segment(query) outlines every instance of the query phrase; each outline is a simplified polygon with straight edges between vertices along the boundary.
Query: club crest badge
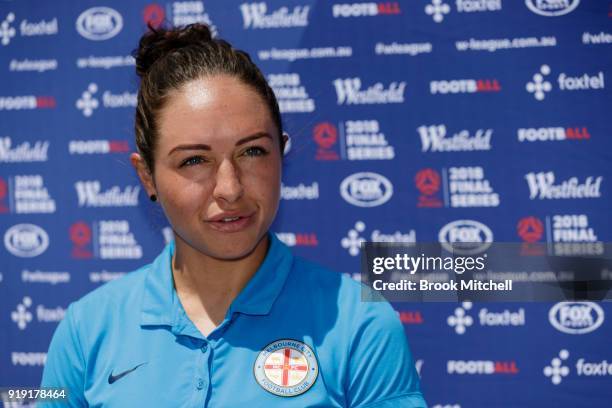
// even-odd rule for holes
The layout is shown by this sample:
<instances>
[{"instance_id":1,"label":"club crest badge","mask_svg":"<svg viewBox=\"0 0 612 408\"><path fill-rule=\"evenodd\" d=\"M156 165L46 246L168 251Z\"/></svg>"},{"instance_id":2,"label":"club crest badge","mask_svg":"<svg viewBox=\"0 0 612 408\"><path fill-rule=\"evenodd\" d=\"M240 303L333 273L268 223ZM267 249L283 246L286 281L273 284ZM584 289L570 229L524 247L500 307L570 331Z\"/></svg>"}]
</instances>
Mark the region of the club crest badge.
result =
<instances>
[{"instance_id":1,"label":"club crest badge","mask_svg":"<svg viewBox=\"0 0 612 408\"><path fill-rule=\"evenodd\" d=\"M258 355L253 367L255 378L259 385L267 391L278 396L290 397L302 394L312 387L318 376L318 364L314 353L309 346L300 341L288 339L281 339L268 344Z\"/></svg>"}]
</instances>

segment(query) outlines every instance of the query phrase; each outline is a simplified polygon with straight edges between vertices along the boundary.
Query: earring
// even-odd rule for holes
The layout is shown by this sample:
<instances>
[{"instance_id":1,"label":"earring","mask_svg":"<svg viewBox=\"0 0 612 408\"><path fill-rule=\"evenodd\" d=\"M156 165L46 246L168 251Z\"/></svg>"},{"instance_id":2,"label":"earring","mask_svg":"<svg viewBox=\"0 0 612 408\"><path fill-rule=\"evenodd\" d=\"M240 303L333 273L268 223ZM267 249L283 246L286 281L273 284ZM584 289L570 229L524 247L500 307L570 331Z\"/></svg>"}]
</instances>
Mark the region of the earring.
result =
<instances>
[{"instance_id":1,"label":"earring","mask_svg":"<svg viewBox=\"0 0 612 408\"><path fill-rule=\"evenodd\" d=\"M150 201L155 202L157 201L157 196L154 194L153 194L149 196L150 200Z\"/></svg>"}]
</instances>

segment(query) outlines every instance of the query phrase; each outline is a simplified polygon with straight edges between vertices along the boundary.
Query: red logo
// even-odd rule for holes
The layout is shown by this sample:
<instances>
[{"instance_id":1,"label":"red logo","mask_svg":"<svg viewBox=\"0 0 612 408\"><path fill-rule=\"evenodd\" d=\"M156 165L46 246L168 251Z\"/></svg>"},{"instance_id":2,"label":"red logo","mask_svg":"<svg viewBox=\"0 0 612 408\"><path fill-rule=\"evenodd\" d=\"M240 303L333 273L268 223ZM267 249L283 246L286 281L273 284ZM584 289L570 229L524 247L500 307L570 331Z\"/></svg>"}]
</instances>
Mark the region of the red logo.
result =
<instances>
[{"instance_id":1,"label":"red logo","mask_svg":"<svg viewBox=\"0 0 612 408\"><path fill-rule=\"evenodd\" d=\"M157 4L153 3L146 6L143 11L143 19L145 24L149 25L154 28L160 27L163 22L165 18L165 12L164 8Z\"/></svg>"},{"instance_id":2,"label":"red logo","mask_svg":"<svg viewBox=\"0 0 612 408\"><path fill-rule=\"evenodd\" d=\"M313 137L318 146L315 160L338 160L338 154L331 148L337 143L337 129L332 123L324 122L315 126L313 132Z\"/></svg>"},{"instance_id":3,"label":"red logo","mask_svg":"<svg viewBox=\"0 0 612 408\"><path fill-rule=\"evenodd\" d=\"M537 218L532 216L521 218L517 226L517 232L519 236L524 242L533 243L539 241L543 237L544 229L543 223Z\"/></svg>"},{"instance_id":4,"label":"red logo","mask_svg":"<svg viewBox=\"0 0 612 408\"><path fill-rule=\"evenodd\" d=\"M501 90L501 85L500 85L498 80L496 79L480 79L478 80L477 81L477 92L500 92Z\"/></svg>"},{"instance_id":5,"label":"red logo","mask_svg":"<svg viewBox=\"0 0 612 408\"><path fill-rule=\"evenodd\" d=\"M519 371L517 365L515 361L496 361L495 364L495 373L502 374L509 374L514 375L518 374Z\"/></svg>"},{"instance_id":6,"label":"red logo","mask_svg":"<svg viewBox=\"0 0 612 408\"><path fill-rule=\"evenodd\" d=\"M580 127L575 127L573 128L566 128L566 139L573 139L577 140L582 139L590 139L591 137L586 127L578 128Z\"/></svg>"},{"instance_id":7,"label":"red logo","mask_svg":"<svg viewBox=\"0 0 612 408\"><path fill-rule=\"evenodd\" d=\"M523 256L543 256L546 250L545 243L539 242L542 238L544 234L544 225L539 218L532 216L528 216L520 220L517 225L517 232L520 238L524 241L521 247L520 254Z\"/></svg>"},{"instance_id":8,"label":"red logo","mask_svg":"<svg viewBox=\"0 0 612 408\"><path fill-rule=\"evenodd\" d=\"M129 146L128 141L116 140L113 140L109 141L109 151L115 153L122 153L129 152L130 150Z\"/></svg>"},{"instance_id":9,"label":"red logo","mask_svg":"<svg viewBox=\"0 0 612 408\"><path fill-rule=\"evenodd\" d=\"M418 200L417 207L434 208L442 207L442 202L439 198L434 196L434 195L438 193L440 188L440 177L437 171L430 168L419 170L414 179L416 187L421 193Z\"/></svg>"},{"instance_id":10,"label":"red logo","mask_svg":"<svg viewBox=\"0 0 612 408\"><path fill-rule=\"evenodd\" d=\"M424 321L422 315L420 311L402 311L400 312L399 313L400 320L404 325L413 324L422 324Z\"/></svg>"},{"instance_id":11,"label":"red logo","mask_svg":"<svg viewBox=\"0 0 612 408\"><path fill-rule=\"evenodd\" d=\"M92 235L90 227L84 222L80 221L73 224L70 228L69 232L71 241L73 242L74 246L72 250L72 257L78 259L87 259L92 257L92 252L85 247L91 242Z\"/></svg>"},{"instance_id":12,"label":"red logo","mask_svg":"<svg viewBox=\"0 0 612 408\"><path fill-rule=\"evenodd\" d=\"M401 13L400 6L398 2L383 2L377 4L378 9L378 13L382 15L386 14L389 15L394 15L399 14Z\"/></svg>"},{"instance_id":13,"label":"red logo","mask_svg":"<svg viewBox=\"0 0 612 408\"><path fill-rule=\"evenodd\" d=\"M36 107L39 108L55 108L56 106L56 101L54 97L52 96L37 96L36 99Z\"/></svg>"},{"instance_id":14,"label":"red logo","mask_svg":"<svg viewBox=\"0 0 612 408\"><path fill-rule=\"evenodd\" d=\"M296 246L303 246L314 247L319 245L318 237L317 237L316 233L294 233L290 232L288 233L277 233L277 236L287 245L291 247Z\"/></svg>"},{"instance_id":15,"label":"red logo","mask_svg":"<svg viewBox=\"0 0 612 408\"><path fill-rule=\"evenodd\" d=\"M4 213L8 212L8 209L3 201L4 201L7 195L8 191L8 189L7 184L3 178L0 178L0 213Z\"/></svg>"},{"instance_id":16,"label":"red logo","mask_svg":"<svg viewBox=\"0 0 612 408\"><path fill-rule=\"evenodd\" d=\"M319 242L317 237L315 233L297 233L296 236L296 246L318 246Z\"/></svg>"}]
</instances>

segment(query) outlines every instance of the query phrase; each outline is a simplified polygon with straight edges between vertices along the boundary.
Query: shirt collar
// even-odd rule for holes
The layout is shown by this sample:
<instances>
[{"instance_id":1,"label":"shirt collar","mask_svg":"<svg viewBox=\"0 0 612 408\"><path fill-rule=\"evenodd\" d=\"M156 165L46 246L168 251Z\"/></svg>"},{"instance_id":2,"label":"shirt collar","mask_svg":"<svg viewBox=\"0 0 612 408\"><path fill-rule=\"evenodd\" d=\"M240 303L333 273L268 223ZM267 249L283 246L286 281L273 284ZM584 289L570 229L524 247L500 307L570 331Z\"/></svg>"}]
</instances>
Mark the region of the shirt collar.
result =
<instances>
[{"instance_id":1,"label":"shirt collar","mask_svg":"<svg viewBox=\"0 0 612 408\"><path fill-rule=\"evenodd\" d=\"M268 233L269 239L269 246L268 251L264 260L254 275L235 299L230 306L229 313L236 312L245 314L258 315L265 315L269 314L273 304L278 297L285 283L290 270L293 264L293 257L287 246L278 239L274 233Z\"/></svg>"},{"instance_id":2,"label":"shirt collar","mask_svg":"<svg viewBox=\"0 0 612 408\"><path fill-rule=\"evenodd\" d=\"M269 241L269 247L265 259L251 279L231 304L229 310L229 315L235 312L252 315L267 315L281 292L293 263L293 257L289 249L272 233L268 233ZM145 279L143 300L141 312L141 325L165 325L174 326L180 323L180 316L184 313L174 287L171 267L172 257L175 251L175 243L173 239L164 249L151 265L150 269Z\"/></svg>"}]
</instances>

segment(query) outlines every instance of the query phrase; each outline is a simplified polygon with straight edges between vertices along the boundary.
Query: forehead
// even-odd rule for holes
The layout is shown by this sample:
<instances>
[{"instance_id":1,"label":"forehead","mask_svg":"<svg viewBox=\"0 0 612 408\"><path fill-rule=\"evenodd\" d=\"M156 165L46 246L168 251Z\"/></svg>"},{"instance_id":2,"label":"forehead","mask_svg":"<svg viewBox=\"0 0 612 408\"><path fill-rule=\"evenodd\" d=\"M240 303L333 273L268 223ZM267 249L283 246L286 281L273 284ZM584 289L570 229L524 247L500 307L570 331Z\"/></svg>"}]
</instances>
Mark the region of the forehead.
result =
<instances>
[{"instance_id":1,"label":"forehead","mask_svg":"<svg viewBox=\"0 0 612 408\"><path fill-rule=\"evenodd\" d=\"M187 82L178 89L169 94L166 102L159 115L159 138L157 144L160 151L173 149L172 147L182 143L203 143L211 145L233 144L233 142L251 134L263 131L273 134L275 130L275 125L265 101L253 88L234 77L223 75L216 75Z\"/></svg>"}]
</instances>

